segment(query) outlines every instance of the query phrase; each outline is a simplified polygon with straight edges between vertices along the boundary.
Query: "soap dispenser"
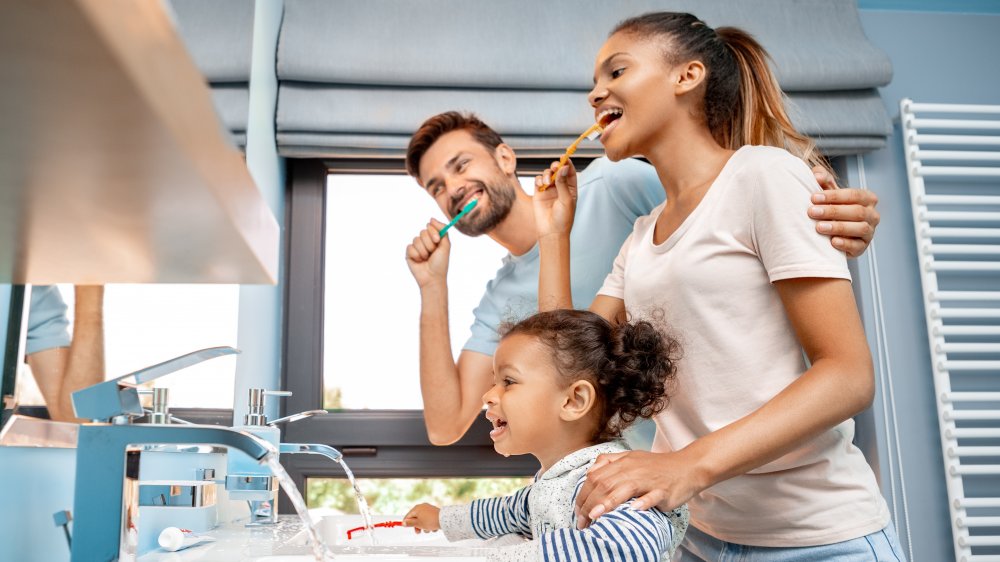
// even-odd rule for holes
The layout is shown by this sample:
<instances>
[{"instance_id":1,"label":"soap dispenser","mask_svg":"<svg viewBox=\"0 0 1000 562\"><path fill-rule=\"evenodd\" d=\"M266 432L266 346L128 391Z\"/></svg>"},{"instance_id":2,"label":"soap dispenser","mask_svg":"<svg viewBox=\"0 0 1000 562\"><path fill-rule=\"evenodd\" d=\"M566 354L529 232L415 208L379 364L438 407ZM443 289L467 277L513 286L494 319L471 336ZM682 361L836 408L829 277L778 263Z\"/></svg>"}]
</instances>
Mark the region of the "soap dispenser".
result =
<instances>
[{"instance_id":1,"label":"soap dispenser","mask_svg":"<svg viewBox=\"0 0 1000 562\"><path fill-rule=\"evenodd\" d=\"M240 452L229 450L227 465L226 489L230 500L247 500L251 510L249 526L270 524L276 521L276 511L277 485L270 468ZM282 391L273 391L257 388L249 389L249 407L243 425L233 428L241 431L245 431L269 442L278 450L280 437L280 429L269 425L265 414L266 396L290 396L292 392Z\"/></svg>"}]
</instances>

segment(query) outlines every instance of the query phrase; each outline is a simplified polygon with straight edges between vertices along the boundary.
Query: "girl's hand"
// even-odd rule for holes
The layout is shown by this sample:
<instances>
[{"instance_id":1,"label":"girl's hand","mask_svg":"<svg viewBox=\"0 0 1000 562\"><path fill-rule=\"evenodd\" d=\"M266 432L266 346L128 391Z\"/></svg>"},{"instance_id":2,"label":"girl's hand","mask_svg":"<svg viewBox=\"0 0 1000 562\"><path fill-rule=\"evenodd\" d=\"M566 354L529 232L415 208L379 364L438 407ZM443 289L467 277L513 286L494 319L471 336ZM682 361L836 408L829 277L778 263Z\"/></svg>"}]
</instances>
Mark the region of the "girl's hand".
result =
<instances>
[{"instance_id":1,"label":"girl's hand","mask_svg":"<svg viewBox=\"0 0 1000 562\"><path fill-rule=\"evenodd\" d=\"M424 287L434 282L446 283L450 250L450 241L447 236L441 237L438 232L446 225L435 219L431 219L426 228L416 236L406 250L406 258L407 264L419 287Z\"/></svg>"},{"instance_id":2,"label":"girl's hand","mask_svg":"<svg viewBox=\"0 0 1000 562\"><path fill-rule=\"evenodd\" d=\"M654 453L643 451L600 455L588 472L587 477L576 499L577 527L582 529L601 516L633 498L638 498L631 506L638 510L654 507L666 512L678 507L708 486L702 484L692 462L686 460L684 452Z\"/></svg>"},{"instance_id":3,"label":"girl's hand","mask_svg":"<svg viewBox=\"0 0 1000 562\"><path fill-rule=\"evenodd\" d=\"M555 161L540 175L536 176L535 183L535 193L533 197L537 229L540 238L552 234L568 234L572 228L577 195L577 176L572 161L568 160L565 166L555 174L555 184L540 192L541 187L551 183L554 171L559 166L559 161Z\"/></svg>"},{"instance_id":4,"label":"girl's hand","mask_svg":"<svg viewBox=\"0 0 1000 562\"><path fill-rule=\"evenodd\" d=\"M439 518L440 508L430 504L422 503L412 508L403 518L403 525L407 527L414 527L416 533L425 532L430 532L440 530L440 525Z\"/></svg>"}]
</instances>

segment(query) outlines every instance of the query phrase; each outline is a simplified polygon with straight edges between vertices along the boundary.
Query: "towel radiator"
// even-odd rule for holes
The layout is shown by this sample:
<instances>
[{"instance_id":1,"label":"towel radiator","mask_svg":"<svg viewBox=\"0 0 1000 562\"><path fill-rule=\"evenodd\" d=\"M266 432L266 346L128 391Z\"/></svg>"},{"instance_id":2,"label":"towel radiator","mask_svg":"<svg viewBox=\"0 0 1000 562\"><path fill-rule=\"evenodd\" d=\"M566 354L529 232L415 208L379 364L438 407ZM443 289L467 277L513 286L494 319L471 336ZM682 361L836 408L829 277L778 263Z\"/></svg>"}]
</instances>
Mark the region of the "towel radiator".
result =
<instances>
[{"instance_id":1,"label":"towel radiator","mask_svg":"<svg viewBox=\"0 0 1000 562\"><path fill-rule=\"evenodd\" d=\"M931 359L956 560L960 562L1000 562L1000 358L1000 105L924 104L901 100L901 123L931 355Z\"/></svg>"}]
</instances>

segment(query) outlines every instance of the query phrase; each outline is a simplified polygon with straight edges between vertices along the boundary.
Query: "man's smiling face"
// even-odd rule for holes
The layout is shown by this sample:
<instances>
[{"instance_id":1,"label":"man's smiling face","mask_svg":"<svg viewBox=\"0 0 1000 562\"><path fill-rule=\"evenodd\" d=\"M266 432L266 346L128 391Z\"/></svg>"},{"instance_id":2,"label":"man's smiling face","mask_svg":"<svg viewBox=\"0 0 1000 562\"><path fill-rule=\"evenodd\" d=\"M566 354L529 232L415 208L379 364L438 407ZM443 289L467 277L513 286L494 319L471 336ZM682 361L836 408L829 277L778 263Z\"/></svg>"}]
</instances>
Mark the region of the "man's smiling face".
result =
<instances>
[{"instance_id":1,"label":"man's smiling face","mask_svg":"<svg viewBox=\"0 0 1000 562\"><path fill-rule=\"evenodd\" d=\"M520 188L515 177L505 174L498 162L494 152L479 142L466 130L455 130L443 135L434 142L419 161L419 182L434 199L449 218L453 217L473 198L477 199L476 207L454 226L461 232L470 236L476 236L490 232L507 217L516 198L516 189Z\"/></svg>"}]
</instances>

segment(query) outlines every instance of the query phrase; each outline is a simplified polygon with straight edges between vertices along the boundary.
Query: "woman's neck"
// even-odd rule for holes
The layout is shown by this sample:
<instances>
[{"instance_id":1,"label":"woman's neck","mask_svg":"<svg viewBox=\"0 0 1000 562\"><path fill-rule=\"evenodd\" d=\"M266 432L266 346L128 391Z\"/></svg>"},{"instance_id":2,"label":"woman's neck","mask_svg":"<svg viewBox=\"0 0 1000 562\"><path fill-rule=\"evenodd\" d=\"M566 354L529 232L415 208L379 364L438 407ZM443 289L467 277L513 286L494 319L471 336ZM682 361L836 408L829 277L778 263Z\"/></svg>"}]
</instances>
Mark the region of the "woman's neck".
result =
<instances>
[{"instance_id":1,"label":"woman's neck","mask_svg":"<svg viewBox=\"0 0 1000 562\"><path fill-rule=\"evenodd\" d=\"M702 192L719 174L734 151L720 147L706 126L688 122L687 127L673 128L666 137L658 140L646 156L655 169L667 195L668 204L681 201L687 193Z\"/></svg>"}]
</instances>

